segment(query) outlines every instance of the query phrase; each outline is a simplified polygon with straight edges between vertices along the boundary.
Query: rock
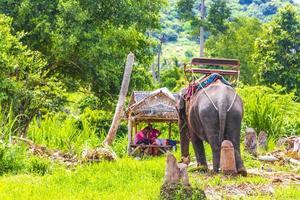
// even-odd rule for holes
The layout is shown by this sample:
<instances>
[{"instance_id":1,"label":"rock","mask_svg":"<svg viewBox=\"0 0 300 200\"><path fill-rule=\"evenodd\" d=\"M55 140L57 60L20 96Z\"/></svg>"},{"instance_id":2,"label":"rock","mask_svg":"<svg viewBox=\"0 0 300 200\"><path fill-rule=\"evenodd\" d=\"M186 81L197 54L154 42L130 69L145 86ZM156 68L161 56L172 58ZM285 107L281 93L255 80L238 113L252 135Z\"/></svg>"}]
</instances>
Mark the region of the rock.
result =
<instances>
[{"instance_id":1,"label":"rock","mask_svg":"<svg viewBox=\"0 0 300 200\"><path fill-rule=\"evenodd\" d=\"M257 142L256 133L254 129L252 128L246 128L245 133L246 131L245 138L245 150L251 154L255 156L257 155Z\"/></svg>"},{"instance_id":2,"label":"rock","mask_svg":"<svg viewBox=\"0 0 300 200\"><path fill-rule=\"evenodd\" d=\"M267 149L267 134L263 131L261 131L258 136L258 146L263 149Z\"/></svg>"},{"instance_id":3,"label":"rock","mask_svg":"<svg viewBox=\"0 0 300 200\"><path fill-rule=\"evenodd\" d=\"M258 160L272 162L280 160L279 159L271 155L266 155L264 156L258 156Z\"/></svg>"},{"instance_id":4,"label":"rock","mask_svg":"<svg viewBox=\"0 0 300 200\"><path fill-rule=\"evenodd\" d=\"M286 151L290 151L297 152L300 156L300 137L298 136L292 136L290 137L282 138L277 142L277 146L280 147L284 146L286 150Z\"/></svg>"},{"instance_id":5,"label":"rock","mask_svg":"<svg viewBox=\"0 0 300 200\"><path fill-rule=\"evenodd\" d=\"M235 157L233 144L228 140L224 140L222 143L221 148L220 165L221 171L225 174L235 174L237 173Z\"/></svg>"}]
</instances>

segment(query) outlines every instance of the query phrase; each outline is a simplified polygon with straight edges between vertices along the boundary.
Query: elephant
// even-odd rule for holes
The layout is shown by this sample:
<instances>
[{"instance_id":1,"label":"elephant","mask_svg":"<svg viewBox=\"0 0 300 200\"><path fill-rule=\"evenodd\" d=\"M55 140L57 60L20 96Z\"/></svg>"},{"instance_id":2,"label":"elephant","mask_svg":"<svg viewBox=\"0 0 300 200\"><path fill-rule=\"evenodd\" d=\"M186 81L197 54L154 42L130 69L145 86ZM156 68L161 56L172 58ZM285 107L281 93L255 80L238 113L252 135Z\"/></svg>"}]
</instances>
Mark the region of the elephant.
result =
<instances>
[{"instance_id":1,"label":"elephant","mask_svg":"<svg viewBox=\"0 0 300 200\"><path fill-rule=\"evenodd\" d=\"M180 136L181 154L183 162L189 162L189 142L191 139L198 165L202 166L208 170L203 141L207 141L210 145L213 155L213 171L218 173L220 165L220 158L221 144L223 140L229 140L233 143L236 162L236 168L239 174L246 176L247 172L241 159L240 146L240 135L241 123L243 116L243 101L232 87L225 84L218 80L207 87L198 91L187 100L181 95L180 96L178 108ZM182 90L181 94L185 92Z\"/></svg>"}]
</instances>

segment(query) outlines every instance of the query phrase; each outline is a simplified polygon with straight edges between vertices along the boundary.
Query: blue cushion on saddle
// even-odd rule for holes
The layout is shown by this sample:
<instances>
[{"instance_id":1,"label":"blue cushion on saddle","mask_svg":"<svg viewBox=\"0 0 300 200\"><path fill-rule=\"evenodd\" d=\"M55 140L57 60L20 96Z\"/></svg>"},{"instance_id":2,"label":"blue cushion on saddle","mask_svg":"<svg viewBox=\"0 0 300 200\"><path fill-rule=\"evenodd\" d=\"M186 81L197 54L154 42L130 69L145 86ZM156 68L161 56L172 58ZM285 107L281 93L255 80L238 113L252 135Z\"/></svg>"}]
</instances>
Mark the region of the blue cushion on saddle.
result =
<instances>
[{"instance_id":1,"label":"blue cushion on saddle","mask_svg":"<svg viewBox=\"0 0 300 200\"><path fill-rule=\"evenodd\" d=\"M218 80L221 80L221 82L231 87L233 86L221 75L217 73L215 73L211 74L205 81L199 83L198 87L197 85L197 90L199 90L206 87L211 84Z\"/></svg>"}]
</instances>

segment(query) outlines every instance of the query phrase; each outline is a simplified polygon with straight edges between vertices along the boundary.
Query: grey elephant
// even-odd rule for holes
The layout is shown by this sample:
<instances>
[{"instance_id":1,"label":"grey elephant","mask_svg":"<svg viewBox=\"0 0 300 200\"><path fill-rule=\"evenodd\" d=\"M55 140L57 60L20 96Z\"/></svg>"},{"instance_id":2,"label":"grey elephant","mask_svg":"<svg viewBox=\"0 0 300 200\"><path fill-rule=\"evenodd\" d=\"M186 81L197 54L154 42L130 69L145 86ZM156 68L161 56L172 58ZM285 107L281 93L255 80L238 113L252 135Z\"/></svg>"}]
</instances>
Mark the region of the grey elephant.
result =
<instances>
[{"instance_id":1,"label":"grey elephant","mask_svg":"<svg viewBox=\"0 0 300 200\"><path fill-rule=\"evenodd\" d=\"M223 140L229 140L233 143L237 170L242 175L246 177L247 173L242 161L240 151L240 135L241 123L243 116L243 103L241 98L236 93L232 87L224 84L218 79L216 82L203 89L200 90L190 97L189 101L186 101L181 95L179 102L178 110L181 147L181 151L183 162L187 162L189 155L189 141L191 138L196 157L197 163L207 169L207 164L203 142L206 141L210 144L213 155L213 170L218 173L220 165L220 156L221 144Z\"/></svg>"}]
</instances>

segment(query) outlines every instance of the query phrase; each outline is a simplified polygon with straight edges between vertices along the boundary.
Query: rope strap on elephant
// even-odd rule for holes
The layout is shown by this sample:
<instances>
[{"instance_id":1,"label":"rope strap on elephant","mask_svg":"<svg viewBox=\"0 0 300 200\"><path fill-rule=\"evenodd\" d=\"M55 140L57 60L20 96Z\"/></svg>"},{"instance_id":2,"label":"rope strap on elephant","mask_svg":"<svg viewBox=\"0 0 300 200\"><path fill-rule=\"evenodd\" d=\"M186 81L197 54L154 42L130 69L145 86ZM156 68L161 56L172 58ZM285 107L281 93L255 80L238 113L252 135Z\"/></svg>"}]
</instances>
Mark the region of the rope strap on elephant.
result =
<instances>
[{"instance_id":1,"label":"rope strap on elephant","mask_svg":"<svg viewBox=\"0 0 300 200\"><path fill-rule=\"evenodd\" d=\"M190 84L187 89L185 95L184 93L184 98L187 100L197 92L202 89L209 86L210 85L218 80L219 80L223 83L231 87L233 86L221 75L216 73L213 73L204 80L202 80L198 82Z\"/></svg>"}]
</instances>

